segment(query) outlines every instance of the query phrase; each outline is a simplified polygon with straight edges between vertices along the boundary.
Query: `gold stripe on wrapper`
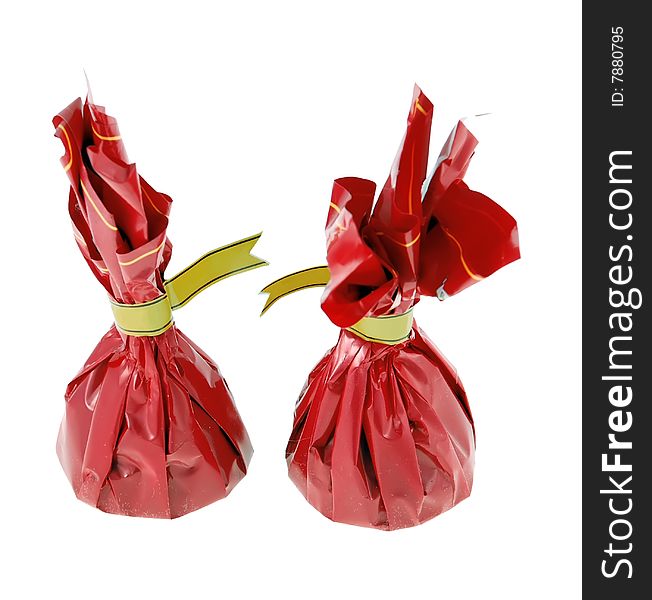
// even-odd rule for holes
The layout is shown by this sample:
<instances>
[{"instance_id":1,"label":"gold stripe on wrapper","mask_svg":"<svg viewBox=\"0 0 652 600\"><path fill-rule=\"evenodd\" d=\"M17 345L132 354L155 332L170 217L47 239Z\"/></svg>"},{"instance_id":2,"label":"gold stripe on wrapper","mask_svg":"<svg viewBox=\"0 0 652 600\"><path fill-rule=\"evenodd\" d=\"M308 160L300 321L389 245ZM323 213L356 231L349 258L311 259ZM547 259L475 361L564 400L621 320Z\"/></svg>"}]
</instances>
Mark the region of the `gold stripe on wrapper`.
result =
<instances>
[{"instance_id":1,"label":"gold stripe on wrapper","mask_svg":"<svg viewBox=\"0 0 652 600\"><path fill-rule=\"evenodd\" d=\"M390 345L396 345L409 339L413 321L412 308L407 313L374 317L365 317L347 330L368 341ZM262 311L261 316L278 300L290 294L300 290L315 287L322 287L326 285L331 277L327 266L318 266L287 275L273 282L260 291L269 294Z\"/></svg>"},{"instance_id":2,"label":"gold stripe on wrapper","mask_svg":"<svg viewBox=\"0 0 652 600\"><path fill-rule=\"evenodd\" d=\"M257 234L209 252L164 283L165 293L152 301L136 304L122 304L111 301L112 308L117 328L125 334L133 336L158 336L173 325L172 311L182 307L203 290L228 277L267 265L267 262L250 253L261 234Z\"/></svg>"}]
</instances>

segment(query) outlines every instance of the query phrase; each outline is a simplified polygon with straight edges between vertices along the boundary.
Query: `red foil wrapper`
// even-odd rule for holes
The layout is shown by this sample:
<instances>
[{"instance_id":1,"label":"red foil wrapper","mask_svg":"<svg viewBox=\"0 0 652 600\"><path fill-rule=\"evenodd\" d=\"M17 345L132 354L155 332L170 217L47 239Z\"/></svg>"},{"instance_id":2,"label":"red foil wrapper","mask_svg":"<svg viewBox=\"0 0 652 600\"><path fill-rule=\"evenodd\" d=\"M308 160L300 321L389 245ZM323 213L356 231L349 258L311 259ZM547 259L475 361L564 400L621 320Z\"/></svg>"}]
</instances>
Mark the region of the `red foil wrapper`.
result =
<instances>
[{"instance_id":1,"label":"red foil wrapper","mask_svg":"<svg viewBox=\"0 0 652 600\"><path fill-rule=\"evenodd\" d=\"M433 106L426 96L416 87L404 137L388 179L374 205L375 183L364 179L348 178L335 181L327 222L327 257L330 279L322 299L322 307L330 319L342 329L338 342L313 370L299 398L286 455L291 479L314 507L334 521L388 530L415 526L453 507L470 494L473 478L475 438L473 421L465 391L452 366L415 323L407 340L394 345L368 341L348 330L363 318L405 314L425 295L446 299L520 257L516 221L490 198L469 189L462 180L477 142L461 121L443 147L431 177L426 177Z\"/></svg>"},{"instance_id":2,"label":"red foil wrapper","mask_svg":"<svg viewBox=\"0 0 652 600\"><path fill-rule=\"evenodd\" d=\"M215 363L173 325L156 337L133 337L111 327L66 390L64 415L57 442L57 454L78 498L104 511L129 516L176 518L225 497L246 473L253 449L228 388ZM61 161L70 181L69 212L78 246L95 277L103 285L112 300L124 304L146 303L163 295L164 272L173 249L166 235L171 198L155 190L138 174L135 165L129 163L115 119L107 115L103 107L77 99L52 119L66 152Z\"/></svg>"}]
</instances>

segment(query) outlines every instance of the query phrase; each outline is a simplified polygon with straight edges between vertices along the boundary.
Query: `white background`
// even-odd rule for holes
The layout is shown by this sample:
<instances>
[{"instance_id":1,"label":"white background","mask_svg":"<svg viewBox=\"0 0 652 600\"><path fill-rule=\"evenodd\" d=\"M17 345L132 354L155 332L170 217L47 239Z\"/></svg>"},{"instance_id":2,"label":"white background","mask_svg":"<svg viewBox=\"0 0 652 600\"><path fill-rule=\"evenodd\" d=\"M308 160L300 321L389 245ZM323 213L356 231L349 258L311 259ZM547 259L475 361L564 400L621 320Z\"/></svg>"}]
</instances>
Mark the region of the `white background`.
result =
<instances>
[{"instance_id":1,"label":"white background","mask_svg":"<svg viewBox=\"0 0 652 600\"><path fill-rule=\"evenodd\" d=\"M2 222L0 261L2 270L0 495L2 598L387 598L578 598L580 560L579 287L580 47L579 2L551 0L540 8L525 2L366 2L290 3L114 2L6 3L0 11ZM309 371L335 340L338 332L319 309L319 290L310 290L281 301L262 319L257 318L264 299L255 292L277 276L325 261L324 224L333 178L355 174L383 184L403 133L415 81L434 102L433 161L457 117L492 112L468 123L481 142L466 180L495 199L518 219L523 259L443 304L425 297L416 310L419 323L459 370L472 402L478 434L475 488L469 500L421 527L389 533L334 524L312 509L287 478L284 453L295 400ZM85 91L82 68L88 71L96 100L118 118L129 155L153 186L175 198L169 235L175 246L170 275L209 249L265 229L258 251L273 265L213 286L177 315L178 325L216 360L229 383L256 450L248 476L227 499L172 522L115 517L76 501L53 450L66 387L111 322L104 292L84 264L74 242L67 213L68 184L59 162L63 147L52 136L51 116Z\"/></svg>"}]
</instances>

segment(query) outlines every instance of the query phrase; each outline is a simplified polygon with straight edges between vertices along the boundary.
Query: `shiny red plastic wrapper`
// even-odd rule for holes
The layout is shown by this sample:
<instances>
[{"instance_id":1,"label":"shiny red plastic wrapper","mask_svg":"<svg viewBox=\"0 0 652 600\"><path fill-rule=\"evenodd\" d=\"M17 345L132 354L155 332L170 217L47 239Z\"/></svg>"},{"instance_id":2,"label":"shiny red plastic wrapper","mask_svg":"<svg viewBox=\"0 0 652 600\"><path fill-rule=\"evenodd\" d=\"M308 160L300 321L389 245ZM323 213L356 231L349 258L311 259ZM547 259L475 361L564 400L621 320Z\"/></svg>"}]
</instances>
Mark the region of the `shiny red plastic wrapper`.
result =
<instances>
[{"instance_id":1,"label":"shiny red plastic wrapper","mask_svg":"<svg viewBox=\"0 0 652 600\"><path fill-rule=\"evenodd\" d=\"M65 395L65 413L58 436L57 453L78 498L104 511L129 516L176 518L224 497L244 476L253 450L227 385L214 362L173 325L156 337L136 337L122 333L114 325L101 340L78 375L70 382ZM163 295L164 271L170 259L172 246L166 236L171 198L154 190L137 172L135 165L129 163L115 119L106 114L103 107L77 99L52 119L66 152L61 161L70 181L69 212L78 246L97 280L103 285L112 300L124 304L145 303Z\"/></svg>"},{"instance_id":2,"label":"shiny red plastic wrapper","mask_svg":"<svg viewBox=\"0 0 652 600\"><path fill-rule=\"evenodd\" d=\"M447 510L468 496L472 488L475 441L473 421L465 392L454 369L414 322L408 340L392 345L367 341L348 329L364 318L404 314L425 294L444 300L520 257L516 221L490 198L469 189L462 180L477 142L460 121L441 152L431 177L426 177L433 106L426 96L416 87L408 119L407 129L388 179L374 205L375 183L364 179L348 178L335 181L327 222L327 257L330 279L322 298L322 308L334 323L343 328L336 346L328 352L310 375L297 404L293 428L286 454L291 479L315 508L334 521L389 530L417 525Z\"/></svg>"}]
</instances>

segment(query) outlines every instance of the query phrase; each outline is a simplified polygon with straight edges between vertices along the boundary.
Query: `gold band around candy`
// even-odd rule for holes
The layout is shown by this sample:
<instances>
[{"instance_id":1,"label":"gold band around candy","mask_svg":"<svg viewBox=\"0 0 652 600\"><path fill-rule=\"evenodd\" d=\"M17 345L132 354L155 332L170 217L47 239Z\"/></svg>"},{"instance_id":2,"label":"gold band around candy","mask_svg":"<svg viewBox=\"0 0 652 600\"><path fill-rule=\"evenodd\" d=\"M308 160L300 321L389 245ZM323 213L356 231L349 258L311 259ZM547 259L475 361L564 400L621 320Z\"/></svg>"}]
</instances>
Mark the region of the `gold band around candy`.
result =
<instances>
[{"instance_id":1,"label":"gold band around candy","mask_svg":"<svg viewBox=\"0 0 652 600\"><path fill-rule=\"evenodd\" d=\"M203 290L223 279L256 268L267 265L267 262L250 253L261 234L257 234L207 253L176 275L164 283L165 293L153 300L137 304L123 304L111 301L116 327L125 334L138 337L161 335L173 325L172 311L182 307Z\"/></svg>"},{"instance_id":2,"label":"gold band around candy","mask_svg":"<svg viewBox=\"0 0 652 600\"><path fill-rule=\"evenodd\" d=\"M156 336L163 333L173 325L172 310L168 295L164 294L152 301L145 303L131 305L118 303L111 301L111 305L116 325L119 330L128 335L141 337L146 336Z\"/></svg>"},{"instance_id":3,"label":"gold band around candy","mask_svg":"<svg viewBox=\"0 0 652 600\"><path fill-rule=\"evenodd\" d=\"M410 310L402 314L373 317L368 317L364 318L354 325L346 329L367 341L389 345L395 345L403 342L409 339L413 321L413 313L411 308Z\"/></svg>"}]
</instances>

